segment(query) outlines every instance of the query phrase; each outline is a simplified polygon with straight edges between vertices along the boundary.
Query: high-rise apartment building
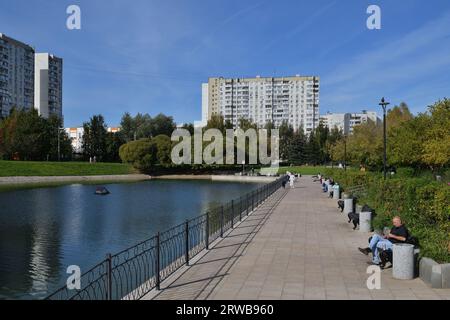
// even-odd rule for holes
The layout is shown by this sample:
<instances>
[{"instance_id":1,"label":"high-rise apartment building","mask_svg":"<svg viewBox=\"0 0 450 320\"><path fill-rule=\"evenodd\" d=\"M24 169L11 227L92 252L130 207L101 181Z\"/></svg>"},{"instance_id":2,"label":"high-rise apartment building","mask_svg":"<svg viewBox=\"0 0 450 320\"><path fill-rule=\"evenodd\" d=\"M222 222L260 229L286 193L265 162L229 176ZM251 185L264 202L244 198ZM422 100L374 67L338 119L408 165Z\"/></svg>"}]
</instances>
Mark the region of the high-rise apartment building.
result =
<instances>
[{"instance_id":1,"label":"high-rise apartment building","mask_svg":"<svg viewBox=\"0 0 450 320\"><path fill-rule=\"evenodd\" d=\"M0 117L4 117L8 115L11 109L15 107L28 110L34 107L34 73L35 51L32 47L28 45L8 37L0 32Z\"/></svg>"},{"instance_id":2,"label":"high-rise apartment building","mask_svg":"<svg viewBox=\"0 0 450 320\"><path fill-rule=\"evenodd\" d=\"M264 77L228 79L224 78L210 78L207 84L202 84L202 125L214 115L221 115L232 123L236 128L241 118L250 120L262 128L271 121L277 128L285 121L295 129L303 128L305 134L310 132L319 124L319 77L298 75L291 77Z\"/></svg>"},{"instance_id":3,"label":"high-rise apartment building","mask_svg":"<svg viewBox=\"0 0 450 320\"><path fill-rule=\"evenodd\" d=\"M63 64L62 59L47 53L37 53L35 56L35 87L34 91L35 103L35 107L39 112L39 114L45 118L47 118L51 115L55 115L61 118L63 117L62 110L62 86Z\"/></svg>"}]
</instances>

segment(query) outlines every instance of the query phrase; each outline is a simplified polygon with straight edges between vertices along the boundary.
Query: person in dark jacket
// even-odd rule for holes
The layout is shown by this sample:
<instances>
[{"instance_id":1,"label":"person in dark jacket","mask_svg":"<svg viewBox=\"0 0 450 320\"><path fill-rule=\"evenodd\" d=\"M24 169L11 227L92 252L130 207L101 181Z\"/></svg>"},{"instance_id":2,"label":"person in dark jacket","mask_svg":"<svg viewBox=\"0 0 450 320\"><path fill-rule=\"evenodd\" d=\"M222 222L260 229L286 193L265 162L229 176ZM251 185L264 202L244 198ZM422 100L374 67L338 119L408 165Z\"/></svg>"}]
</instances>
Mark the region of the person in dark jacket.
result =
<instances>
[{"instance_id":1,"label":"person in dark jacket","mask_svg":"<svg viewBox=\"0 0 450 320\"><path fill-rule=\"evenodd\" d=\"M383 236L376 234L371 238L368 248L358 248L360 252L366 255L372 252L372 263L376 265L380 265L379 248L385 251L392 250L393 243L405 243L409 237L409 232L399 216L395 216L393 219L393 226L391 230L387 235Z\"/></svg>"}]
</instances>

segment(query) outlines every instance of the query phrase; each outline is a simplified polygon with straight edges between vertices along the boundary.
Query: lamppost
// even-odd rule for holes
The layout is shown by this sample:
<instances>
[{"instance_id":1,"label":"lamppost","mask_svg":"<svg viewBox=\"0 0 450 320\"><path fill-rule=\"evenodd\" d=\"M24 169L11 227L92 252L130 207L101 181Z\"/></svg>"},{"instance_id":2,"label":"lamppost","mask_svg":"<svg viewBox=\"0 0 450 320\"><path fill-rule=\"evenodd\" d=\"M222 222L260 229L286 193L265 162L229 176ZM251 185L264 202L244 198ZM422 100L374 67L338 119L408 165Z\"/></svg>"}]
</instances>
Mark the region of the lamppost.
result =
<instances>
[{"instance_id":1,"label":"lamppost","mask_svg":"<svg viewBox=\"0 0 450 320\"><path fill-rule=\"evenodd\" d=\"M385 101L385 100L384 96L379 104L383 109L383 146L384 150L383 159L383 166L384 178L386 181L387 175L387 146L386 127L386 110L387 106L391 103Z\"/></svg>"},{"instance_id":2,"label":"lamppost","mask_svg":"<svg viewBox=\"0 0 450 320\"><path fill-rule=\"evenodd\" d=\"M344 171L347 171L347 135L344 135Z\"/></svg>"}]
</instances>

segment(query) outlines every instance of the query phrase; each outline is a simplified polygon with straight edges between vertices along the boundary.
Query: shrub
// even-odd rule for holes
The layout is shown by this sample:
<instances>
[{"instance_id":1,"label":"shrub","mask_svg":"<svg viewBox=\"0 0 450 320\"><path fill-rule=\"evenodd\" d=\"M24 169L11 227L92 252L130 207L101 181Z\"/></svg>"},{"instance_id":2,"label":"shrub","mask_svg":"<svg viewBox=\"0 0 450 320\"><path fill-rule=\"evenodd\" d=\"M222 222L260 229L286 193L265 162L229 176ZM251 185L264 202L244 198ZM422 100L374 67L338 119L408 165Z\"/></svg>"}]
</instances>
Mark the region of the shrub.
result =
<instances>
[{"instance_id":1,"label":"shrub","mask_svg":"<svg viewBox=\"0 0 450 320\"><path fill-rule=\"evenodd\" d=\"M344 190L350 186L364 183L367 188L367 194L359 200L361 204L367 204L376 210L376 215L373 222L374 228L381 229L391 225L391 221L394 216L399 215L407 226L411 233L419 239L421 250L421 255L429 257L444 264L450 262L450 187L445 184L434 181L428 178L406 178L404 174L398 175L385 181L380 174L368 172L364 173L354 171L332 170L327 170L326 175L331 176L342 185Z\"/></svg>"},{"instance_id":2,"label":"shrub","mask_svg":"<svg viewBox=\"0 0 450 320\"><path fill-rule=\"evenodd\" d=\"M134 141L130 142L121 146L119 150L119 155L121 159L124 163L128 163L138 170L143 172L147 171L155 164L156 160L156 144L149 139L140 139L142 140Z\"/></svg>"}]
</instances>

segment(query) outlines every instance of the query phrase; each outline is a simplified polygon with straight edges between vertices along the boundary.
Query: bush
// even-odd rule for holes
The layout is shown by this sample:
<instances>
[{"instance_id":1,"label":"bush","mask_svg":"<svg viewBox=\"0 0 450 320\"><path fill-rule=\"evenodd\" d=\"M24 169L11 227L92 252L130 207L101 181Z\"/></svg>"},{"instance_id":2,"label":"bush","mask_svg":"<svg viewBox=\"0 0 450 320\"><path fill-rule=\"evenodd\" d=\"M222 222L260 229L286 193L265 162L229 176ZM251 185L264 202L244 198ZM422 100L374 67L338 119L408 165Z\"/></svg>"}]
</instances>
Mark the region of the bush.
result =
<instances>
[{"instance_id":1,"label":"bush","mask_svg":"<svg viewBox=\"0 0 450 320\"><path fill-rule=\"evenodd\" d=\"M411 233L419 239L421 250L421 255L429 257L441 263L450 263L450 188L445 184L433 181L428 178L406 178L404 173L384 181L382 175L370 172L364 173L353 171L333 170L327 170L326 174L332 177L342 185L344 190L350 186L364 183L367 187L367 194L359 200L361 204L367 204L376 210L376 216L373 222L374 228L379 229L390 226L393 217L399 215L407 226Z\"/></svg>"},{"instance_id":2,"label":"bush","mask_svg":"<svg viewBox=\"0 0 450 320\"><path fill-rule=\"evenodd\" d=\"M125 163L131 164L135 168L142 172L150 170L152 166L156 163L156 144L149 139L140 139L142 140L134 141L130 142L121 146L119 150L119 155L122 161Z\"/></svg>"}]
</instances>

